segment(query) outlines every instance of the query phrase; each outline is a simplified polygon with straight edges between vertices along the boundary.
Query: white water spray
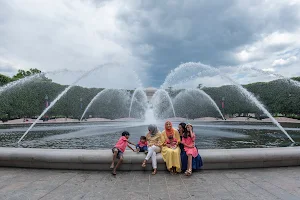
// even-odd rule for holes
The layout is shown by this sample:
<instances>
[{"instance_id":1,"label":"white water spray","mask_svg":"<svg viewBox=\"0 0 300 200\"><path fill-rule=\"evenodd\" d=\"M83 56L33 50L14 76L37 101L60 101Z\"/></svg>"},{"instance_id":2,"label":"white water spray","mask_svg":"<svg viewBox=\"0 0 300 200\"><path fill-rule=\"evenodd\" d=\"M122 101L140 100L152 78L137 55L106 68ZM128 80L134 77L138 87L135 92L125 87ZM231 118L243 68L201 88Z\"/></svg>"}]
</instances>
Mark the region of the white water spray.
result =
<instances>
[{"instance_id":1,"label":"white water spray","mask_svg":"<svg viewBox=\"0 0 300 200\"><path fill-rule=\"evenodd\" d=\"M109 89L105 89L101 91L96 95L94 97L90 102L84 111L80 119L81 122L86 113L92 105L93 104L95 100L97 100L99 96L100 96L108 91L109 91Z\"/></svg>"},{"instance_id":2,"label":"white water spray","mask_svg":"<svg viewBox=\"0 0 300 200\"><path fill-rule=\"evenodd\" d=\"M165 89L158 89L154 94L152 98L153 103L154 105L157 104L157 97L158 99L159 95L164 94L167 98L167 99L169 102L171 106L174 117L176 117L175 110L171 99L168 93Z\"/></svg>"},{"instance_id":3,"label":"white water spray","mask_svg":"<svg viewBox=\"0 0 300 200\"><path fill-rule=\"evenodd\" d=\"M145 102L143 103L147 103L147 97L143 89L142 88L139 88L135 89L135 90L132 96L129 110L129 119L131 116L131 112L133 103L136 99L135 98L136 95L139 91L142 95L143 93L144 100ZM146 111L146 108L145 109Z\"/></svg>"},{"instance_id":4,"label":"white water spray","mask_svg":"<svg viewBox=\"0 0 300 200\"><path fill-rule=\"evenodd\" d=\"M285 80L290 83L291 83L296 86L299 87L300 87L300 82L294 80L290 78L283 76L279 74L268 71L263 71L265 70L258 69L254 67L246 67L247 70L247 68L250 69L254 71L256 71L263 74L277 76L275 77L283 79Z\"/></svg>"},{"instance_id":5,"label":"white water spray","mask_svg":"<svg viewBox=\"0 0 300 200\"><path fill-rule=\"evenodd\" d=\"M268 111L261 102L257 100L255 96L243 87L238 83L233 80L229 77L221 73L220 70L217 69L207 65L203 65L202 63L189 62L187 63L182 64L177 68L182 69L188 68L192 67L193 69L198 67L198 69L205 70L209 70L217 74L231 82L234 85L238 88L241 93L253 103L270 118L273 123L286 135L291 142L295 143L294 141L284 129L280 124ZM201 76L201 72L197 74ZM176 70L177 69L173 70L176 71Z\"/></svg>"},{"instance_id":6,"label":"white water spray","mask_svg":"<svg viewBox=\"0 0 300 200\"><path fill-rule=\"evenodd\" d=\"M33 80L36 78L37 78L44 74L45 73L38 73L40 74L36 74L29 76L26 77L18 80L16 81L14 81L5 85L1 87L0 88L0 94L16 86L24 84Z\"/></svg>"},{"instance_id":7,"label":"white water spray","mask_svg":"<svg viewBox=\"0 0 300 200\"><path fill-rule=\"evenodd\" d=\"M87 76L91 73L107 65L108 64L104 64L96 67L91 70L86 72L81 76L74 82L70 85L53 100L50 104L41 114L27 130L22 136L17 143L19 144L22 140L27 134L36 124L42 117L43 116L55 105L57 101L61 99L70 89L82 79Z\"/></svg>"},{"instance_id":8,"label":"white water spray","mask_svg":"<svg viewBox=\"0 0 300 200\"><path fill-rule=\"evenodd\" d=\"M207 98L210 102L215 108L219 113L223 120L225 120L225 119L221 111L215 102L207 93L202 90L194 89L192 89L192 91L196 91L198 92Z\"/></svg>"}]
</instances>

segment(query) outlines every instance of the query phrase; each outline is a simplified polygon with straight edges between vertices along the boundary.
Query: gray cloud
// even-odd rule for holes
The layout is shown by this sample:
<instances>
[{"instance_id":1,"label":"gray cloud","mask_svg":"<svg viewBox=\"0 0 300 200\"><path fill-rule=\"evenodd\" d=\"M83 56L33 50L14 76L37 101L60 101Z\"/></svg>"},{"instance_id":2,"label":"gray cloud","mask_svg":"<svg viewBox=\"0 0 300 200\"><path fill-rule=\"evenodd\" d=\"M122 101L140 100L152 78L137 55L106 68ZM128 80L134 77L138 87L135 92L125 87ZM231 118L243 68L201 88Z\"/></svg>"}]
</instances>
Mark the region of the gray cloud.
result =
<instances>
[{"instance_id":1,"label":"gray cloud","mask_svg":"<svg viewBox=\"0 0 300 200\"><path fill-rule=\"evenodd\" d=\"M11 67L13 66L5 65L1 65L1 62L0 64L0 72L7 72L8 73L17 71L14 69L16 68Z\"/></svg>"},{"instance_id":2,"label":"gray cloud","mask_svg":"<svg viewBox=\"0 0 300 200\"><path fill-rule=\"evenodd\" d=\"M141 2L134 5L132 9L121 11L119 17L130 30L133 36L140 35L141 37L139 41L153 46L153 52L149 55L152 66L149 72L153 77L157 77L156 85L164 78L169 71L177 66L182 62L197 61L215 66L222 65L238 65L243 63L232 55L247 45L251 45L260 40L266 35L276 32L295 32L299 26L299 5L289 5L288 2L276 1L269 2L257 1L237 1L233 0L227 1L182 1L159 1ZM272 53L283 49L288 45L280 44L269 46L263 50ZM261 52L260 55L252 56L247 62L259 61L266 58Z\"/></svg>"}]
</instances>

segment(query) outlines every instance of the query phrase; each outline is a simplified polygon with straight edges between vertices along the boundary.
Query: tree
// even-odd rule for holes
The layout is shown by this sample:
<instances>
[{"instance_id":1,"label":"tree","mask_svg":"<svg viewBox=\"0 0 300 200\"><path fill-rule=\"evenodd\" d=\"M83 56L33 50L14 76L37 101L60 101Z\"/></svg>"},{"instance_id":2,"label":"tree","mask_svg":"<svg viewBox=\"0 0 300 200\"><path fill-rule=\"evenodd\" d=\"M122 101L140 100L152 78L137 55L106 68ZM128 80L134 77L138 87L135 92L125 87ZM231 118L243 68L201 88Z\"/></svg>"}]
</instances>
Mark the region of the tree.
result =
<instances>
[{"instance_id":1,"label":"tree","mask_svg":"<svg viewBox=\"0 0 300 200\"><path fill-rule=\"evenodd\" d=\"M11 78L2 74L0 74L0 86L2 86L12 81Z\"/></svg>"},{"instance_id":2,"label":"tree","mask_svg":"<svg viewBox=\"0 0 300 200\"><path fill-rule=\"evenodd\" d=\"M32 75L41 73L41 71L35 68L31 68L29 71L22 70L18 70L18 73L12 77L14 78L12 79L17 80L23 78L27 76L31 76Z\"/></svg>"}]
</instances>

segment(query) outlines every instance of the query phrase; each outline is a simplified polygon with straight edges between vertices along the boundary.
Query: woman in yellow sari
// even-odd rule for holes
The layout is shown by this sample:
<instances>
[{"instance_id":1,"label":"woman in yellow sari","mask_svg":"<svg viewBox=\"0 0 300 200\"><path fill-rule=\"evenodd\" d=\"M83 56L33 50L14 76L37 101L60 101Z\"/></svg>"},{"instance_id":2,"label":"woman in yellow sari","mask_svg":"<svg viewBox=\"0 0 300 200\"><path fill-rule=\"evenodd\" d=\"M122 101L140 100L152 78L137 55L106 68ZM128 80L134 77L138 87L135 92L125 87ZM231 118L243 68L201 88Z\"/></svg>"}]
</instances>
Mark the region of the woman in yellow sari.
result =
<instances>
[{"instance_id":1,"label":"woman in yellow sari","mask_svg":"<svg viewBox=\"0 0 300 200\"><path fill-rule=\"evenodd\" d=\"M172 127L172 123L169 121L168 120L165 124L165 129L161 134L162 149L161 152L163 159L166 163L167 168L170 172L172 174L176 174L177 172L181 172L180 152L179 144L180 142L180 136L177 130ZM177 143L176 148L174 148L174 146L168 144L168 141L173 138Z\"/></svg>"}]
</instances>

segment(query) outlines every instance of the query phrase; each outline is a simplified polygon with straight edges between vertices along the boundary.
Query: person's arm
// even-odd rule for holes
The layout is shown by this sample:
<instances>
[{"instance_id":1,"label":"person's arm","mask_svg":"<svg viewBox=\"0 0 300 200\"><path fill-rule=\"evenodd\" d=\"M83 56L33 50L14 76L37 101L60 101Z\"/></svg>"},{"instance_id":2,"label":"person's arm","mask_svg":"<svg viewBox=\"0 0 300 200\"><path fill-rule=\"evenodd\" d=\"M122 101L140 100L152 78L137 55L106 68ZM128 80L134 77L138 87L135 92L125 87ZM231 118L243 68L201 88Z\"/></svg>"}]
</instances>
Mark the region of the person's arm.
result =
<instances>
[{"instance_id":1,"label":"person's arm","mask_svg":"<svg viewBox=\"0 0 300 200\"><path fill-rule=\"evenodd\" d=\"M174 136L177 141L177 145L178 144L181 142L179 133L175 128L174 130Z\"/></svg>"},{"instance_id":2,"label":"person's arm","mask_svg":"<svg viewBox=\"0 0 300 200\"><path fill-rule=\"evenodd\" d=\"M185 143L185 139L183 138L182 138L181 143L182 144L187 147L188 147L190 146Z\"/></svg>"},{"instance_id":3,"label":"person's arm","mask_svg":"<svg viewBox=\"0 0 300 200\"><path fill-rule=\"evenodd\" d=\"M166 134L164 130L161 135L161 146L165 146L166 145L166 141L165 134Z\"/></svg>"},{"instance_id":4,"label":"person's arm","mask_svg":"<svg viewBox=\"0 0 300 200\"><path fill-rule=\"evenodd\" d=\"M153 145L149 146L151 145L148 145L151 138L149 137L151 137L149 133L148 134L147 132L146 137L147 146L151 147Z\"/></svg>"},{"instance_id":5,"label":"person's arm","mask_svg":"<svg viewBox=\"0 0 300 200\"><path fill-rule=\"evenodd\" d=\"M184 137L181 142L181 144L182 144L187 147L189 148L193 148L195 146L193 145L187 145L185 142Z\"/></svg>"},{"instance_id":6,"label":"person's arm","mask_svg":"<svg viewBox=\"0 0 300 200\"><path fill-rule=\"evenodd\" d=\"M161 138L161 134L159 133L157 133L158 135L155 141L156 141L155 144L156 146L161 147L162 145Z\"/></svg>"},{"instance_id":7,"label":"person's arm","mask_svg":"<svg viewBox=\"0 0 300 200\"><path fill-rule=\"evenodd\" d=\"M177 146L175 147L179 146L178 140L175 138L174 141L174 146Z\"/></svg>"},{"instance_id":8,"label":"person's arm","mask_svg":"<svg viewBox=\"0 0 300 200\"><path fill-rule=\"evenodd\" d=\"M129 149L130 148L133 152L137 151L135 150L129 145L127 145Z\"/></svg>"},{"instance_id":9,"label":"person's arm","mask_svg":"<svg viewBox=\"0 0 300 200\"><path fill-rule=\"evenodd\" d=\"M191 132L191 138L194 143L195 141L195 133Z\"/></svg>"},{"instance_id":10,"label":"person's arm","mask_svg":"<svg viewBox=\"0 0 300 200\"><path fill-rule=\"evenodd\" d=\"M136 144L133 143L128 140L127 142L130 144L135 146Z\"/></svg>"}]
</instances>

